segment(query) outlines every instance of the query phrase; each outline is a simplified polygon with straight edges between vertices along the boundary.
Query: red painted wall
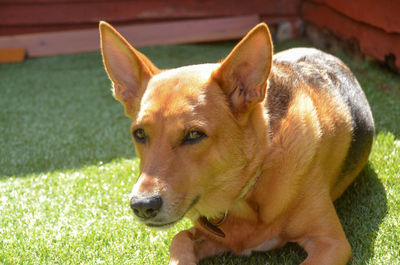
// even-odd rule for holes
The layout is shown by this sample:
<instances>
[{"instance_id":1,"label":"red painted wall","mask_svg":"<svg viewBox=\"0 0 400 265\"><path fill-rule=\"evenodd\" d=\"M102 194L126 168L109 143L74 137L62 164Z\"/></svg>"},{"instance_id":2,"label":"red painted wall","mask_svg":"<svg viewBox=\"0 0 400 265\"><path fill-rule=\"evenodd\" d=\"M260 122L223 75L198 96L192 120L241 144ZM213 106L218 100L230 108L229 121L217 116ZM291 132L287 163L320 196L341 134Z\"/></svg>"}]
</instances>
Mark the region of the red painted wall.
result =
<instances>
[{"instance_id":1,"label":"red painted wall","mask_svg":"<svg viewBox=\"0 0 400 265\"><path fill-rule=\"evenodd\" d=\"M285 20L293 18L299 18L301 0L253 0L249 1L237 0L125 0L0 0L0 35L8 35L69 29L97 27L98 20L104 20L114 24L139 23L187 19L235 16L258 14L263 18L274 20Z\"/></svg>"},{"instance_id":2,"label":"red painted wall","mask_svg":"<svg viewBox=\"0 0 400 265\"><path fill-rule=\"evenodd\" d=\"M346 39L357 40L363 52L379 60L384 61L387 56L394 55L396 59L395 63L398 69L400 69L400 1L396 0L321 0L304 0L302 7L302 15L304 20L311 22L320 27L328 29L336 35Z\"/></svg>"}]
</instances>

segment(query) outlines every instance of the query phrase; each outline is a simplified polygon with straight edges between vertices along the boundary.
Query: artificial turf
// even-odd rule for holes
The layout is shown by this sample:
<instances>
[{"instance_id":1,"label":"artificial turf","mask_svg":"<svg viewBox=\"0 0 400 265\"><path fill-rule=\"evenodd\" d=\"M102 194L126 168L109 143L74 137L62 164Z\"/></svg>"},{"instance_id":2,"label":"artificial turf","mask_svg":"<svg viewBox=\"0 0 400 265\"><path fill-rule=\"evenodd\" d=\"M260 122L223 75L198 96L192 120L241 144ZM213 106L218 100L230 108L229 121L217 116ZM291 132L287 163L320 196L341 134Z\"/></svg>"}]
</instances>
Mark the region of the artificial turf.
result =
<instances>
[{"instance_id":1,"label":"artificial turf","mask_svg":"<svg viewBox=\"0 0 400 265\"><path fill-rule=\"evenodd\" d=\"M138 159L135 155L129 132L129 119L124 117L122 106L112 98L108 79L103 69L100 54L98 52L27 60L23 63L0 65L0 264L167 264L170 240L177 231L190 227L190 221L184 220L169 230L159 231L151 230L136 222L131 214L128 196L138 173ZM358 61L339 52L337 53L353 70L366 93L373 111L377 130L372 152L368 165L355 182L335 204L345 230L353 249L354 258L351 264L400 264L400 76L388 72L375 63ZM190 64L216 61L224 57L233 46L232 42L222 43L152 47L141 49L159 68L169 68ZM229 254L205 260L200 264L298 264L307 255L294 243L281 249L265 253L257 253L249 257L235 257ZM276 46L276 50L305 44L294 42Z\"/></svg>"}]
</instances>

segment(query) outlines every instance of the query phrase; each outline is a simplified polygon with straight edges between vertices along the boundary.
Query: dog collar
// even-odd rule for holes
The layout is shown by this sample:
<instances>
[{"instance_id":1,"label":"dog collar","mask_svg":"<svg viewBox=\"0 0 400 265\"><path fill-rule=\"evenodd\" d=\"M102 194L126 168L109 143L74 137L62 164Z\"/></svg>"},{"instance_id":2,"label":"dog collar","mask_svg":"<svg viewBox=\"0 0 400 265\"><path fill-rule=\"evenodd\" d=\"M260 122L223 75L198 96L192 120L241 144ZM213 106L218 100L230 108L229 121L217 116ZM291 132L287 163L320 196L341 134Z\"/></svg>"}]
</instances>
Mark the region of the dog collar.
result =
<instances>
[{"instance_id":1,"label":"dog collar","mask_svg":"<svg viewBox=\"0 0 400 265\"><path fill-rule=\"evenodd\" d=\"M202 227L206 229L208 231L216 235L224 238L225 236L224 232L220 229L217 227L220 226L225 221L227 217L228 211L225 211L223 217L217 220L208 218L203 216L198 219L198 221Z\"/></svg>"},{"instance_id":2,"label":"dog collar","mask_svg":"<svg viewBox=\"0 0 400 265\"><path fill-rule=\"evenodd\" d=\"M203 216L201 216L198 220L199 224L205 229L213 234L223 238L225 237L225 233L220 229L217 227L224 223L226 219L228 214L228 210L227 209L224 213L223 217L217 220L208 218ZM239 200L243 199L256 182L261 174L261 168L259 168L256 173L245 185L237 199L238 200Z\"/></svg>"}]
</instances>

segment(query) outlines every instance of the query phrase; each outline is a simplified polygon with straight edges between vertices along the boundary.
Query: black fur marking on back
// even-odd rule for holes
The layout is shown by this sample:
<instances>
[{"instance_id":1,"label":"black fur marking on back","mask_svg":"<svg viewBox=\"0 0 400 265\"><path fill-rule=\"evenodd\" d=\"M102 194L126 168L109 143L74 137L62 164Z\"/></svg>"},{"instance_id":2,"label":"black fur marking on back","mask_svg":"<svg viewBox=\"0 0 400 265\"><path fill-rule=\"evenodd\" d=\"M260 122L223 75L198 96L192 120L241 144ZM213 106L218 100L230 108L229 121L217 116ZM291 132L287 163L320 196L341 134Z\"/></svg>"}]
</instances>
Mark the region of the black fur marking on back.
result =
<instances>
[{"instance_id":1,"label":"black fur marking on back","mask_svg":"<svg viewBox=\"0 0 400 265\"><path fill-rule=\"evenodd\" d=\"M268 80L267 97L265 104L266 109L268 110L269 118L269 125L271 136L279 130L282 118L286 116L290 103L293 97L293 90L298 82L295 76L288 74L289 72L286 63L279 64L279 67L274 67L278 64L276 62L272 70Z\"/></svg>"},{"instance_id":2,"label":"black fur marking on back","mask_svg":"<svg viewBox=\"0 0 400 265\"><path fill-rule=\"evenodd\" d=\"M345 82L340 83L339 88L339 92L349 108L351 113L353 130L352 141L347 156L343 165L341 175L344 177L352 172L358 165L360 160L366 158L370 152L372 144L374 132L375 131L373 117L367 100L363 91L355 77L349 70L343 66L337 70Z\"/></svg>"},{"instance_id":3,"label":"black fur marking on back","mask_svg":"<svg viewBox=\"0 0 400 265\"><path fill-rule=\"evenodd\" d=\"M350 112L352 120L352 128L353 130L352 141L342 168L341 176L344 177L350 174L355 174L354 170L359 167L360 162L366 159L371 149L373 137L375 129L371 110L365 95L357 80L351 72L338 58L315 49L303 49L292 49L292 52L295 56L283 56L282 61L291 63L292 67L302 80L305 83L316 89L323 89L335 96L339 96L346 104ZM293 52L297 50L300 52Z\"/></svg>"}]
</instances>

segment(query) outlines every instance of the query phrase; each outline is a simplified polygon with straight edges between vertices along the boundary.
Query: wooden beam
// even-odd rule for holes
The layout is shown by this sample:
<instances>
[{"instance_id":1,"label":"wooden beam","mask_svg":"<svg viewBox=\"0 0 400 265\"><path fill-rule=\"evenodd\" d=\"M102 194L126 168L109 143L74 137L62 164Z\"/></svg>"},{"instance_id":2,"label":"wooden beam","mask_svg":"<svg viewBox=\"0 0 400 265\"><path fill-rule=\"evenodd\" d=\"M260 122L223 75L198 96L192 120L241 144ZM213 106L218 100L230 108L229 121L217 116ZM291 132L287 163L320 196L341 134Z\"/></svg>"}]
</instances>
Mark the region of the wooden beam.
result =
<instances>
[{"instance_id":1,"label":"wooden beam","mask_svg":"<svg viewBox=\"0 0 400 265\"><path fill-rule=\"evenodd\" d=\"M1 63L22 62L25 58L26 53L25 49L21 48L9 48L7 49L0 49L0 63Z\"/></svg>"},{"instance_id":2,"label":"wooden beam","mask_svg":"<svg viewBox=\"0 0 400 265\"><path fill-rule=\"evenodd\" d=\"M193 20L135 25L116 26L117 30L131 43L136 47L155 45L216 41L241 38L253 27L259 22L259 17L255 15L247 16L224 18ZM99 49L99 35L97 27L96 29L80 30L46 33L42 33L0 37L0 48L9 48L22 47L26 49L28 57L35 57L82 52L95 51Z\"/></svg>"}]
</instances>

